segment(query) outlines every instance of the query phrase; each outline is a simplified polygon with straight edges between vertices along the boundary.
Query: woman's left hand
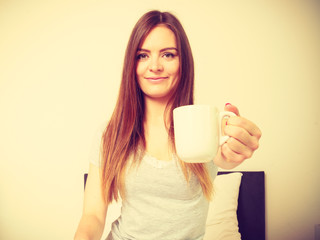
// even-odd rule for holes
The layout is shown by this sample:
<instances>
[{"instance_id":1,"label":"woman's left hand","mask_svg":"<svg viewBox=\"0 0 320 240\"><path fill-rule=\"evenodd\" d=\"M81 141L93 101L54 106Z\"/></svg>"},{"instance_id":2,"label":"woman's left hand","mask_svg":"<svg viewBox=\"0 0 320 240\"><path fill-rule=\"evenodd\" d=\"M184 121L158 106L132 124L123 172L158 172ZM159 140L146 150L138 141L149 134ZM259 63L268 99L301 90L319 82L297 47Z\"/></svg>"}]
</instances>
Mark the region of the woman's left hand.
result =
<instances>
[{"instance_id":1,"label":"woman's left hand","mask_svg":"<svg viewBox=\"0 0 320 240\"><path fill-rule=\"evenodd\" d=\"M236 107L230 104L226 104L224 111L229 111L234 113L238 116L234 117L231 117L223 123L223 129L224 134L231 137L219 148L219 152L213 162L219 167L226 169L230 169L235 167L242 163L244 160L249 158L253 155L254 151L258 149L259 145L259 140L261 137L261 132L259 128L252 122L240 116L239 111Z\"/></svg>"}]
</instances>

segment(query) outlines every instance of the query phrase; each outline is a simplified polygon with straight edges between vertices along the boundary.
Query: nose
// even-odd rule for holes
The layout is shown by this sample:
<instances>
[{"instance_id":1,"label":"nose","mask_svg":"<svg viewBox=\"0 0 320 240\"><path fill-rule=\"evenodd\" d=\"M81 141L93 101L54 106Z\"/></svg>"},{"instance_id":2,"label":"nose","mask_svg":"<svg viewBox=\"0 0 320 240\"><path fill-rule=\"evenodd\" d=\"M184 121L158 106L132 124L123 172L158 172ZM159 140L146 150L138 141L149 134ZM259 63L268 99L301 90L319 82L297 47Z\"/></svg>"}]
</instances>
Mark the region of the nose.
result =
<instances>
[{"instance_id":1,"label":"nose","mask_svg":"<svg viewBox=\"0 0 320 240\"><path fill-rule=\"evenodd\" d=\"M149 68L150 71L153 72L158 72L163 71L163 67L161 63L160 64L159 60L153 60L155 61L151 61Z\"/></svg>"}]
</instances>

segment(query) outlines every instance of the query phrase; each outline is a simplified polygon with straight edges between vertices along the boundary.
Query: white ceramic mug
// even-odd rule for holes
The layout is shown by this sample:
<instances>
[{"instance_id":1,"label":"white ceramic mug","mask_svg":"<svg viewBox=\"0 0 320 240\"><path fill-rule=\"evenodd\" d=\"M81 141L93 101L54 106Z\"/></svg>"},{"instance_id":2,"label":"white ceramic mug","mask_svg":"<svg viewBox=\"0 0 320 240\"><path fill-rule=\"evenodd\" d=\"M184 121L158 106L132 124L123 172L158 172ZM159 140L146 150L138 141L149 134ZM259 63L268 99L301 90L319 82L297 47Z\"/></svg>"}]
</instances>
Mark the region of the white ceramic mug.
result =
<instances>
[{"instance_id":1,"label":"white ceramic mug","mask_svg":"<svg viewBox=\"0 0 320 240\"><path fill-rule=\"evenodd\" d=\"M187 105L173 109L173 115L174 125L175 143L177 154L180 159L186 162L193 163L200 163L212 161L217 153L219 146L226 142L230 136L222 136L221 131L221 127L222 119L226 117L237 116L231 112L219 112L217 108L209 105Z\"/></svg>"}]
</instances>

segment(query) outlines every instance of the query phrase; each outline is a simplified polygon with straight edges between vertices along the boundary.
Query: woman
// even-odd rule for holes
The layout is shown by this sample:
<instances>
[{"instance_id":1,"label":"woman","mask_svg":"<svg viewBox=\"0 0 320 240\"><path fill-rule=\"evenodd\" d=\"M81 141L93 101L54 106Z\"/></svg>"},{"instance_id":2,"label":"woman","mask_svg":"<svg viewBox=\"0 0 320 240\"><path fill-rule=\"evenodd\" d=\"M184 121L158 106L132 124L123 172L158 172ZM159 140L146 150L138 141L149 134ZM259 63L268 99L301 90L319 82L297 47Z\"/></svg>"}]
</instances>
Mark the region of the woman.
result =
<instances>
[{"instance_id":1,"label":"woman","mask_svg":"<svg viewBox=\"0 0 320 240\"><path fill-rule=\"evenodd\" d=\"M217 167L231 169L250 157L257 148L261 133L258 127L250 121L240 117L237 108L230 104L226 105L225 110L234 112L238 116L230 118L224 129L225 133L231 137L220 149L214 160L208 164L200 164L182 163L175 154L172 110L179 106L193 104L194 70L192 55L188 40L183 28L177 18L170 13L155 11L151 11L142 16L133 29L126 51L121 85L118 100L113 114L102 137L101 146L101 164L90 164L89 173L85 192L83 213L74 239L100 239L103 232L108 204L122 197L122 206L121 215L113 224L108 239L202 239L204 235L206 218L208 209L208 202L213 192L212 181L216 175Z\"/></svg>"}]
</instances>

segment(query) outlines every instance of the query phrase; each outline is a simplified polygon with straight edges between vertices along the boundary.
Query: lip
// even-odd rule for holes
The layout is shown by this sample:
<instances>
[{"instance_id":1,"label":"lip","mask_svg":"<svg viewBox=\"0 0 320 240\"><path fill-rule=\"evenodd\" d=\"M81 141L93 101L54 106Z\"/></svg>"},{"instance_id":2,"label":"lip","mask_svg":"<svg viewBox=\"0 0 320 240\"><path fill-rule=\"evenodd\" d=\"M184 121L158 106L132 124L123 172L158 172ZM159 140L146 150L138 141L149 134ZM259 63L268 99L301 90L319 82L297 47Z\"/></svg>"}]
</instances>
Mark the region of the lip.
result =
<instances>
[{"instance_id":1,"label":"lip","mask_svg":"<svg viewBox=\"0 0 320 240\"><path fill-rule=\"evenodd\" d=\"M166 79L169 77L145 77L145 79L146 79L153 82L158 82Z\"/></svg>"}]
</instances>

